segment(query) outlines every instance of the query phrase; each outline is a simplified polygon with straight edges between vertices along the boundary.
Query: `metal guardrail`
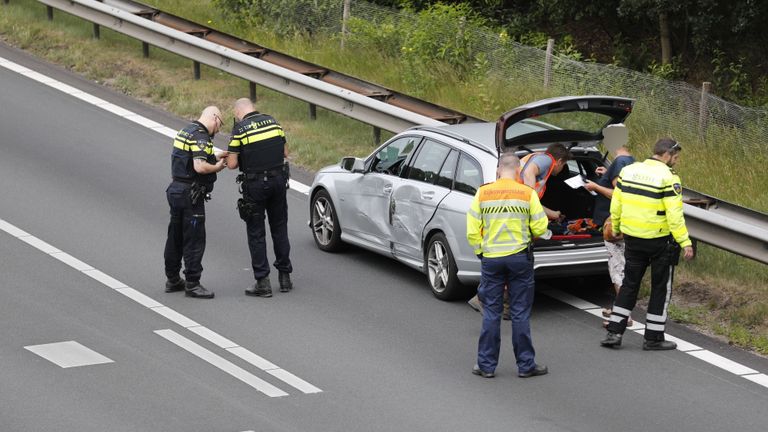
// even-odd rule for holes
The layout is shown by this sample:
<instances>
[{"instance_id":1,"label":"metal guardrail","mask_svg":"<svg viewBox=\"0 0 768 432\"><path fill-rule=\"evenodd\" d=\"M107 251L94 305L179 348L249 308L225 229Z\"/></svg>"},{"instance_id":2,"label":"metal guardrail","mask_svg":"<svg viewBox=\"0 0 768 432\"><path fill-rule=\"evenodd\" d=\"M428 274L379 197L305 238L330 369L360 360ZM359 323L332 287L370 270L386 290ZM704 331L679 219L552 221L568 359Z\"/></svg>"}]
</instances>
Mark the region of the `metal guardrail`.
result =
<instances>
[{"instance_id":1,"label":"metal guardrail","mask_svg":"<svg viewBox=\"0 0 768 432\"><path fill-rule=\"evenodd\" d=\"M117 7L111 4L132 4L127 2L84 0L39 0L44 4L171 52L210 66L269 88L388 131L398 132L416 124L442 125L443 122L354 92L279 66L195 35L189 34ZM174 21L170 15L165 15L166 22ZM201 34L206 32L202 27L198 27Z\"/></svg>"},{"instance_id":2,"label":"metal guardrail","mask_svg":"<svg viewBox=\"0 0 768 432\"><path fill-rule=\"evenodd\" d=\"M416 125L440 126L446 123L473 122L480 120L347 76L267 49L129 0L38 0L49 6L48 15L52 19L52 7L95 23L94 33L98 35L97 24L137 39L288 95L386 130L397 132ZM691 237L698 240L737 254L768 264L768 215L731 204L691 190L684 190L684 212ZM400 102L391 105L387 100Z\"/></svg>"}]
</instances>

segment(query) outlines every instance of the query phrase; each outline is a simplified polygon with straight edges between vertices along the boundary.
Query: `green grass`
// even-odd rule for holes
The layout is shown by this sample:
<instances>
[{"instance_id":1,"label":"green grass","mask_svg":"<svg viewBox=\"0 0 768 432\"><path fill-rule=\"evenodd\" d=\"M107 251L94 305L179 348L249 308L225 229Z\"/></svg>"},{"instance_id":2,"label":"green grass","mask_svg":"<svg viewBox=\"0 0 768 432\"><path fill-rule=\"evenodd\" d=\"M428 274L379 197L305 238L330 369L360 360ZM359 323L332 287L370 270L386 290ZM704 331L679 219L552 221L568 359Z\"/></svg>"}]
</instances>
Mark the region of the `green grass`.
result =
<instances>
[{"instance_id":1,"label":"green grass","mask_svg":"<svg viewBox=\"0 0 768 432\"><path fill-rule=\"evenodd\" d=\"M140 42L102 28L100 41L92 39L92 24L56 11L53 23L46 20L44 6L33 0L12 0L9 5L0 5L0 36L3 40L99 82L185 118L195 118L206 105L217 104L231 120L231 104L236 98L247 96L248 84L242 80L204 65L200 82L193 79L191 61L153 47L149 60L142 57ZM148 2L164 10L204 23L263 45L410 94L417 94L433 102L480 117L493 119L506 109L545 97L556 96L555 90L544 91L539 83L477 78L461 83L442 65L433 65L441 78L419 83L410 83L395 59L372 53L349 50L340 56L336 41L280 40L255 28L246 29L233 26L205 1L156 0ZM768 266L701 244L695 261L681 263L677 270L671 317L679 321L698 325L725 336L734 343L768 354ZM682 142L685 150L679 168L685 185L727 200L761 210L768 210L768 194L763 190L768 183L768 151L746 154L738 145L739 132L712 128L708 143L698 143L698 137L674 135L674 131L654 130L652 101L644 100L638 104L628 122L631 148L638 157L648 155L648 149L658 136L669 132ZM285 127L293 162L312 170L338 162L343 155L365 156L373 147L371 127L318 107L316 121L308 121L308 104L259 86L257 108L275 116ZM647 297L647 280L641 293Z\"/></svg>"}]
</instances>

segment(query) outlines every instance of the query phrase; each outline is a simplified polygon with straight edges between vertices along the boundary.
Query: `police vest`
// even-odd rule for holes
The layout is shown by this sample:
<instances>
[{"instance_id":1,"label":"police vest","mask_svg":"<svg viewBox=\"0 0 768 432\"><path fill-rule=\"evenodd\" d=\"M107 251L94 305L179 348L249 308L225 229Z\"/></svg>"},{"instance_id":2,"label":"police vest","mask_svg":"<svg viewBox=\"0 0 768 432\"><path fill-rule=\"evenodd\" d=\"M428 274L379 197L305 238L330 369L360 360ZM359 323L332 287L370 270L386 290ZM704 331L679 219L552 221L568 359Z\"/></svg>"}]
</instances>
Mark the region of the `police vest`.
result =
<instances>
[{"instance_id":1,"label":"police vest","mask_svg":"<svg viewBox=\"0 0 768 432\"><path fill-rule=\"evenodd\" d=\"M217 178L216 173L204 174L200 174L195 171L193 167L193 159L202 159L209 163L213 164L217 163L213 148L211 137L204 125L197 121L195 121L178 132L173 142L173 148L171 156L172 166L172 176L176 179L184 181L194 182L205 185L211 190Z\"/></svg>"},{"instance_id":2,"label":"police vest","mask_svg":"<svg viewBox=\"0 0 768 432\"><path fill-rule=\"evenodd\" d=\"M498 257L510 255L524 250L534 237L540 236L546 232L548 221L537 195L533 189L512 179L502 178L492 183L481 186L474 198L467 214L467 238L476 255L482 253L484 257Z\"/></svg>"},{"instance_id":3,"label":"police vest","mask_svg":"<svg viewBox=\"0 0 768 432\"><path fill-rule=\"evenodd\" d=\"M286 141L283 129L275 119L268 115L253 112L246 115L240 122L236 123L232 133L232 137L227 151L239 154L239 166L241 171L246 172L271 170L282 166L284 158Z\"/></svg>"},{"instance_id":4,"label":"police vest","mask_svg":"<svg viewBox=\"0 0 768 432\"><path fill-rule=\"evenodd\" d=\"M683 213L682 190L679 177L673 173L665 163L654 159L648 159L643 162L637 162L622 169L611 201L610 209L614 232L645 239L652 239L672 235L682 248L692 244L685 224Z\"/></svg>"},{"instance_id":5,"label":"police vest","mask_svg":"<svg viewBox=\"0 0 768 432\"><path fill-rule=\"evenodd\" d=\"M536 180L533 189L537 192L539 200L543 197L548 179L553 171L556 162L553 156L548 153L538 153L532 153L522 158L520 162L522 166L519 173L518 180L520 183L524 183L524 179L523 175L524 171L532 161L533 157L543 155L548 156L551 160L550 166L547 172L542 177L541 172L537 178L541 176L541 178Z\"/></svg>"}]
</instances>

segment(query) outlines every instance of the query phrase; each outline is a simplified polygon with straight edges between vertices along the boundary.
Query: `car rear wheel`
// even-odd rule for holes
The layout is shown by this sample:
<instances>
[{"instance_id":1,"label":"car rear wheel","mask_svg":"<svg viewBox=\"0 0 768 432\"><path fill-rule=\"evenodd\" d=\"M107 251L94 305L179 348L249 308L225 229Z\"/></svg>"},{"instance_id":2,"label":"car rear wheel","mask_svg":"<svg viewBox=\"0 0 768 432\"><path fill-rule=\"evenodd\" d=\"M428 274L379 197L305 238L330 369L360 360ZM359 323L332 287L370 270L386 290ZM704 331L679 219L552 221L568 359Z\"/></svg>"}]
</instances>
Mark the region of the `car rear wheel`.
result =
<instances>
[{"instance_id":1,"label":"car rear wheel","mask_svg":"<svg viewBox=\"0 0 768 432\"><path fill-rule=\"evenodd\" d=\"M314 195L311 205L311 226L315 242L319 249L329 252L338 251L341 247L341 231L335 208L329 195L326 190L320 190Z\"/></svg>"},{"instance_id":2,"label":"car rear wheel","mask_svg":"<svg viewBox=\"0 0 768 432\"><path fill-rule=\"evenodd\" d=\"M437 233L429 239L426 257L427 259L427 275L433 295L439 299L444 300L451 300L461 297L464 293L464 287L458 279L455 261L446 237L441 233Z\"/></svg>"}]
</instances>

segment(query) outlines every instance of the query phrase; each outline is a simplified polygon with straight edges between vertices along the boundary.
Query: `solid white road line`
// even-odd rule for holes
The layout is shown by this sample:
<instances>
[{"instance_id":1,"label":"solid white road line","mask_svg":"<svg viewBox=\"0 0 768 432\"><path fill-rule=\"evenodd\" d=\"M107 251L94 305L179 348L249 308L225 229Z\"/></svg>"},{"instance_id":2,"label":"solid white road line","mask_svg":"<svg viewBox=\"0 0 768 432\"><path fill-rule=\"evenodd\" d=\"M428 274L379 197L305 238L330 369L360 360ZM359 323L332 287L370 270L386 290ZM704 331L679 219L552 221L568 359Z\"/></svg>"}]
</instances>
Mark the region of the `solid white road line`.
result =
<instances>
[{"instance_id":1,"label":"solid white road line","mask_svg":"<svg viewBox=\"0 0 768 432\"><path fill-rule=\"evenodd\" d=\"M98 270L94 269L95 270L89 270L83 271L83 273L98 281L107 286L113 289L126 288L127 285Z\"/></svg>"},{"instance_id":2,"label":"solid white road line","mask_svg":"<svg viewBox=\"0 0 768 432\"><path fill-rule=\"evenodd\" d=\"M194 326L187 329L197 334L207 340L224 349L238 347L238 345L230 340L207 328L203 326Z\"/></svg>"},{"instance_id":3,"label":"solid white road line","mask_svg":"<svg viewBox=\"0 0 768 432\"><path fill-rule=\"evenodd\" d=\"M768 377L755 370L728 359L698 346L666 333L665 338L678 344L677 350L684 352L722 369L750 380L751 381L768 388ZM598 306L559 290L543 290L542 293L577 308L585 311L591 314L602 318L601 310ZM644 334L644 325L635 321L634 325L628 329L642 335Z\"/></svg>"},{"instance_id":4,"label":"solid white road line","mask_svg":"<svg viewBox=\"0 0 768 432\"><path fill-rule=\"evenodd\" d=\"M251 386L257 390L270 397L278 397L287 396L288 394L271 384L261 379L214 353L208 350L192 341L169 329L156 330L155 333L225 372Z\"/></svg>"}]
</instances>

